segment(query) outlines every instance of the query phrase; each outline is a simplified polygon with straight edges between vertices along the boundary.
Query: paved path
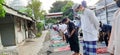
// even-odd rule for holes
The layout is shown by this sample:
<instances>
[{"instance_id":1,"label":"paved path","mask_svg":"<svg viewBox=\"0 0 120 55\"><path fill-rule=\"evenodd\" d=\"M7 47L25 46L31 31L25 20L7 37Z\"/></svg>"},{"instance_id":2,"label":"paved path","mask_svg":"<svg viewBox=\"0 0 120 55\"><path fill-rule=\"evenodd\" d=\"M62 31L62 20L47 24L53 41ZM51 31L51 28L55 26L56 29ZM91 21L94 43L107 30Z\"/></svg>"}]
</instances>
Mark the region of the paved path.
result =
<instances>
[{"instance_id":1,"label":"paved path","mask_svg":"<svg viewBox=\"0 0 120 55\"><path fill-rule=\"evenodd\" d=\"M72 55L73 51L72 53L70 50L66 51L56 52L54 52L49 55ZM81 42L80 44L80 53L83 55L83 48L81 47L83 47ZM104 43L100 44L102 43L98 43L98 47L105 47L105 44ZM52 32L51 35L51 36L55 36L57 33L52 31L50 32ZM96 54L99 55L111 55L109 53L105 53L103 54ZM51 47L55 49L57 48ZM58 48L59 48L59 47L58 46Z\"/></svg>"},{"instance_id":2,"label":"paved path","mask_svg":"<svg viewBox=\"0 0 120 55\"><path fill-rule=\"evenodd\" d=\"M33 39L28 42L27 42L23 45L19 46L18 49L19 55L37 55L37 54L43 46L42 46L46 35L48 31L43 31L42 34L43 35L39 38Z\"/></svg>"}]
</instances>

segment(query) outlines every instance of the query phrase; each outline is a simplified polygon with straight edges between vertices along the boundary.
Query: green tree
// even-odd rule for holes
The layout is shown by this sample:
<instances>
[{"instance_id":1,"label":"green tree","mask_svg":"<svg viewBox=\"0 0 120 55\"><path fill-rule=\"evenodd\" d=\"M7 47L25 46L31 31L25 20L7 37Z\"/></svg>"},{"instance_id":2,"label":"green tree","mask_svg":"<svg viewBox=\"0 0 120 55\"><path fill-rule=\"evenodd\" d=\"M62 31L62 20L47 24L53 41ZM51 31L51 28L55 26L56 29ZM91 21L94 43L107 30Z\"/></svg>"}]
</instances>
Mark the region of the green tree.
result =
<instances>
[{"instance_id":1,"label":"green tree","mask_svg":"<svg viewBox=\"0 0 120 55\"><path fill-rule=\"evenodd\" d=\"M55 23L53 24L57 23L57 19L55 18L48 18L50 19L46 19L46 24L51 23Z\"/></svg>"},{"instance_id":2,"label":"green tree","mask_svg":"<svg viewBox=\"0 0 120 55\"><path fill-rule=\"evenodd\" d=\"M44 20L45 18L45 16L43 16L47 13L46 12L45 10L40 10L39 15L40 16L40 20Z\"/></svg>"},{"instance_id":3,"label":"green tree","mask_svg":"<svg viewBox=\"0 0 120 55\"><path fill-rule=\"evenodd\" d=\"M72 2L74 1L67 1L67 4L66 5L62 7L61 11L63 12L63 16L66 16L72 20L73 20L73 10L71 9L74 3Z\"/></svg>"},{"instance_id":4,"label":"green tree","mask_svg":"<svg viewBox=\"0 0 120 55\"><path fill-rule=\"evenodd\" d=\"M32 16L33 15L36 20L43 19L44 19L44 14L47 13L43 10L41 8L42 3L38 0L33 0L28 4L27 8L28 9L24 11L30 16Z\"/></svg>"},{"instance_id":5,"label":"green tree","mask_svg":"<svg viewBox=\"0 0 120 55\"><path fill-rule=\"evenodd\" d=\"M61 11L64 12L69 9L72 8L73 4L74 4L73 1L65 1L68 3L64 4L66 5L62 7Z\"/></svg>"},{"instance_id":6,"label":"green tree","mask_svg":"<svg viewBox=\"0 0 120 55\"><path fill-rule=\"evenodd\" d=\"M21 12L28 15L28 16L32 17L32 9L28 7L24 7L26 8L22 8L18 11Z\"/></svg>"},{"instance_id":7,"label":"green tree","mask_svg":"<svg viewBox=\"0 0 120 55\"><path fill-rule=\"evenodd\" d=\"M4 3L4 0L0 0L0 17L5 17L5 11L2 4Z\"/></svg>"},{"instance_id":8,"label":"green tree","mask_svg":"<svg viewBox=\"0 0 120 55\"><path fill-rule=\"evenodd\" d=\"M32 17L32 9L28 7L26 8L28 9L24 10L25 14L26 14L31 17Z\"/></svg>"},{"instance_id":9,"label":"green tree","mask_svg":"<svg viewBox=\"0 0 120 55\"><path fill-rule=\"evenodd\" d=\"M56 1L54 4L53 2L53 6L52 4L53 8L52 6L49 12L51 13L56 12L63 12L64 17L67 16L71 19L73 19L73 13L72 8L71 10L73 3L74 5L73 1L69 0L70 1Z\"/></svg>"},{"instance_id":10,"label":"green tree","mask_svg":"<svg viewBox=\"0 0 120 55\"><path fill-rule=\"evenodd\" d=\"M61 8L66 5L67 1L57 1L53 3L52 5L53 7L52 6L49 12L51 13L56 12L61 12Z\"/></svg>"},{"instance_id":11,"label":"green tree","mask_svg":"<svg viewBox=\"0 0 120 55\"><path fill-rule=\"evenodd\" d=\"M44 16L46 12L43 10L41 8L42 3L38 0L33 0L30 2L29 3L27 7L26 6L27 10L26 8L25 13L29 15L30 16L34 17L36 20L40 20L40 22L37 22L36 25L38 33L42 33L41 32L44 28L43 29L44 25L44 21L43 23L42 20L43 22L45 17Z\"/></svg>"},{"instance_id":12,"label":"green tree","mask_svg":"<svg viewBox=\"0 0 120 55\"><path fill-rule=\"evenodd\" d=\"M38 19L39 18L39 14L41 6L42 3L38 0L32 0L32 2L28 4L30 5L26 6L31 9L35 19Z\"/></svg>"},{"instance_id":13,"label":"green tree","mask_svg":"<svg viewBox=\"0 0 120 55\"><path fill-rule=\"evenodd\" d=\"M39 33L40 32L44 29L44 24L42 23L37 23L37 27Z\"/></svg>"}]
</instances>

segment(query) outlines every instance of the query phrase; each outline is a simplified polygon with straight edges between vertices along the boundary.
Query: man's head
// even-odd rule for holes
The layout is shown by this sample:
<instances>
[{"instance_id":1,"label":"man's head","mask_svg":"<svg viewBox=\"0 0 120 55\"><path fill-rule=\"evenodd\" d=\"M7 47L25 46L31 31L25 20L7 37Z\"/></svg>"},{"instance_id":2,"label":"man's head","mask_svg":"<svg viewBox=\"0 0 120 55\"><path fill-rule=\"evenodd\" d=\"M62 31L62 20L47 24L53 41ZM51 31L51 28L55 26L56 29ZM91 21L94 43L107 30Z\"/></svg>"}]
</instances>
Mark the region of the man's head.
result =
<instances>
[{"instance_id":1,"label":"man's head","mask_svg":"<svg viewBox=\"0 0 120 55\"><path fill-rule=\"evenodd\" d=\"M120 6L120 0L114 0L116 3L119 8Z\"/></svg>"},{"instance_id":2,"label":"man's head","mask_svg":"<svg viewBox=\"0 0 120 55\"><path fill-rule=\"evenodd\" d=\"M67 17L63 19L62 22L63 23L68 24L70 20L69 21L69 17L68 19Z\"/></svg>"},{"instance_id":3,"label":"man's head","mask_svg":"<svg viewBox=\"0 0 120 55\"><path fill-rule=\"evenodd\" d=\"M75 10L76 12L81 11L85 10L83 9L85 8L81 5L79 5Z\"/></svg>"},{"instance_id":4,"label":"man's head","mask_svg":"<svg viewBox=\"0 0 120 55\"><path fill-rule=\"evenodd\" d=\"M82 6L86 8L87 6L87 4L85 0L84 0L81 2Z\"/></svg>"}]
</instances>

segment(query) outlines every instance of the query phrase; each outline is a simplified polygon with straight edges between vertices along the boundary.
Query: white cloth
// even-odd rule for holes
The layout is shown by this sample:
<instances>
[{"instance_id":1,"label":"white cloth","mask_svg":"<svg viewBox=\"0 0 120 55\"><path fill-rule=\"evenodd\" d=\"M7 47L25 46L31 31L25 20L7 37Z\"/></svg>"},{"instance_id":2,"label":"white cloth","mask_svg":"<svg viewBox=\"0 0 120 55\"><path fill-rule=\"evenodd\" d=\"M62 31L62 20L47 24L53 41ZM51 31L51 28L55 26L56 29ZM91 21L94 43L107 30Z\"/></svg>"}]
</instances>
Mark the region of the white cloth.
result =
<instances>
[{"instance_id":1,"label":"white cloth","mask_svg":"<svg viewBox=\"0 0 120 55\"><path fill-rule=\"evenodd\" d=\"M116 11L113 17L114 21L113 19L112 30L110 38L108 47L108 51L111 53L114 53L114 55L120 55L120 29L119 31L120 27L120 9Z\"/></svg>"},{"instance_id":2,"label":"white cloth","mask_svg":"<svg viewBox=\"0 0 120 55\"><path fill-rule=\"evenodd\" d=\"M67 25L66 24L63 24L59 25L59 30L61 30L64 34L67 33Z\"/></svg>"},{"instance_id":3,"label":"white cloth","mask_svg":"<svg viewBox=\"0 0 120 55\"><path fill-rule=\"evenodd\" d=\"M83 33L83 37L84 41L97 41L98 40L98 36L99 24L99 20L98 22L96 15L95 17L95 13L91 10L87 9L86 8L82 14L80 14L81 20L81 26Z\"/></svg>"},{"instance_id":4,"label":"white cloth","mask_svg":"<svg viewBox=\"0 0 120 55\"><path fill-rule=\"evenodd\" d=\"M76 25L74 26L80 27L80 20L73 20L73 23Z\"/></svg>"}]
</instances>

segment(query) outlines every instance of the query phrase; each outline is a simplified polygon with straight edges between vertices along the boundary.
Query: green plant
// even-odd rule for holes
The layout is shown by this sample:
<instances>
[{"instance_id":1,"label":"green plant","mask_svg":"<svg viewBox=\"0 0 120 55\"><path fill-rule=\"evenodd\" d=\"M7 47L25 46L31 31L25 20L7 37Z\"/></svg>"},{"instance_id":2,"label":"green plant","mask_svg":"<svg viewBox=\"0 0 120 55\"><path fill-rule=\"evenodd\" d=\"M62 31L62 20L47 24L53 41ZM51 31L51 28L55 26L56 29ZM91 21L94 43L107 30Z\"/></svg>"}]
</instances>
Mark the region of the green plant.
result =
<instances>
[{"instance_id":1,"label":"green plant","mask_svg":"<svg viewBox=\"0 0 120 55\"><path fill-rule=\"evenodd\" d=\"M42 23L37 23L37 28L38 32L42 32L42 31L44 28L44 24Z\"/></svg>"},{"instance_id":2,"label":"green plant","mask_svg":"<svg viewBox=\"0 0 120 55\"><path fill-rule=\"evenodd\" d=\"M5 11L2 4L4 3L4 0L0 0L0 17L5 17L6 12Z\"/></svg>"},{"instance_id":3,"label":"green plant","mask_svg":"<svg viewBox=\"0 0 120 55\"><path fill-rule=\"evenodd\" d=\"M38 19L43 20L44 20L44 16L46 12L46 11L41 9L42 2L41 2L38 0L31 0L31 3L28 3L27 8L26 6L27 10L26 8L25 13L29 15L30 16L31 16L37 20L40 20Z\"/></svg>"},{"instance_id":4,"label":"green plant","mask_svg":"<svg viewBox=\"0 0 120 55\"><path fill-rule=\"evenodd\" d=\"M41 37L42 33L40 32L39 31L36 35L36 37Z\"/></svg>"},{"instance_id":5,"label":"green plant","mask_svg":"<svg viewBox=\"0 0 120 55\"><path fill-rule=\"evenodd\" d=\"M57 19L53 18L49 18L51 19L46 19L46 24L51 23L57 23Z\"/></svg>"},{"instance_id":6,"label":"green plant","mask_svg":"<svg viewBox=\"0 0 120 55\"><path fill-rule=\"evenodd\" d=\"M66 16L72 20L73 20L73 10L71 9L74 3L71 1L67 1L67 4L64 6L63 6L61 10L62 10L64 18L65 16L66 18Z\"/></svg>"}]
</instances>

